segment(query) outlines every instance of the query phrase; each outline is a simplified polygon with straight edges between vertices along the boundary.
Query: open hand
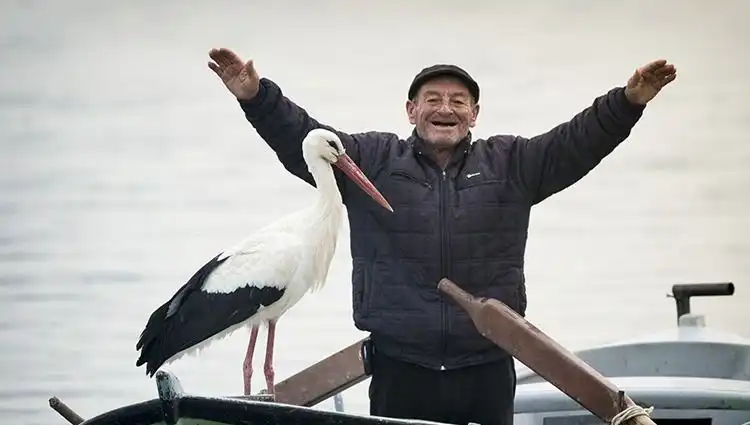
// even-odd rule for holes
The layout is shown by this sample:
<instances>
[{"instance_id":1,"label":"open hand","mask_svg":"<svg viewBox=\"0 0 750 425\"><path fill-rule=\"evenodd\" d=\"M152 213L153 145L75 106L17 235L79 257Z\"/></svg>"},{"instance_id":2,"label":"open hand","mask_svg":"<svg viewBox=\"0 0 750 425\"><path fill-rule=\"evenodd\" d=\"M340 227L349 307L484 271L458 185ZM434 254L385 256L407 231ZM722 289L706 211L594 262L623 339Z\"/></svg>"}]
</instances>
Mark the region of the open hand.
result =
<instances>
[{"instance_id":1,"label":"open hand","mask_svg":"<svg viewBox=\"0 0 750 425\"><path fill-rule=\"evenodd\" d=\"M259 90L259 82L260 78L253 65L253 60L243 62L237 54L230 50L225 48L213 49L209 52L209 57L215 62L209 61L207 66L216 73L231 93L239 100L249 100L255 97Z\"/></svg>"},{"instance_id":2,"label":"open hand","mask_svg":"<svg viewBox=\"0 0 750 425\"><path fill-rule=\"evenodd\" d=\"M661 59L649 63L637 69L628 81L625 89L625 93L629 101L634 104L644 105L654 98L662 88L671 82L676 78L676 69L674 65L668 64L666 60Z\"/></svg>"}]
</instances>

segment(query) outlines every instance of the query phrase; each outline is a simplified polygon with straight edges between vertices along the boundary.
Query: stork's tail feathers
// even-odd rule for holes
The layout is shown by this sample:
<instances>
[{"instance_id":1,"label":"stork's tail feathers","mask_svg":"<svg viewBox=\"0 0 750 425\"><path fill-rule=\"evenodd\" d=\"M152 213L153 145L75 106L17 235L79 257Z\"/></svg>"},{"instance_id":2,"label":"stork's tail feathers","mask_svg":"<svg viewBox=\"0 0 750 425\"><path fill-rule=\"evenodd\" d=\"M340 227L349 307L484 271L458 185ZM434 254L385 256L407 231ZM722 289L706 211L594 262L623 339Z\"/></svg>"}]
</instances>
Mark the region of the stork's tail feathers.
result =
<instances>
[{"instance_id":1,"label":"stork's tail feathers","mask_svg":"<svg viewBox=\"0 0 750 425\"><path fill-rule=\"evenodd\" d=\"M170 302L166 302L156 310L152 314L136 345L136 350L141 350L140 355L136 362L136 368L146 363L146 375L152 377L158 369L167 359L169 355L165 353L165 348L163 343L165 334L166 317Z\"/></svg>"},{"instance_id":2,"label":"stork's tail feathers","mask_svg":"<svg viewBox=\"0 0 750 425\"><path fill-rule=\"evenodd\" d=\"M281 299L285 292L284 288L269 286L258 286L249 284L229 293L207 293L199 290L186 297L184 303L174 314L170 314L171 301L161 306L153 313L136 346L142 352L135 366L146 364L147 374L151 376L166 362L183 354L206 347L211 341L225 337L254 317L261 309L270 306Z\"/></svg>"},{"instance_id":3,"label":"stork's tail feathers","mask_svg":"<svg viewBox=\"0 0 750 425\"><path fill-rule=\"evenodd\" d=\"M190 297L194 293L199 290L212 271L221 265L228 257L222 257L221 252L206 263L198 270L191 277L174 295L171 299L162 305L152 313L136 345L136 350L141 350L140 356L136 362L136 366L147 365L146 372L149 376L153 376L159 367L175 353L175 342L170 337L174 329L175 316L179 310ZM184 322L184 316L180 319Z\"/></svg>"},{"instance_id":4,"label":"stork's tail feathers","mask_svg":"<svg viewBox=\"0 0 750 425\"><path fill-rule=\"evenodd\" d=\"M141 352L135 366L146 364L146 372L150 377L166 362L192 351L204 348L213 340L226 336L251 319L261 310L279 301L285 292L285 288L268 285L258 285L250 281L229 292L205 292L200 289L210 273L227 259L217 256L205 264L171 299L153 312L136 346Z\"/></svg>"}]
</instances>

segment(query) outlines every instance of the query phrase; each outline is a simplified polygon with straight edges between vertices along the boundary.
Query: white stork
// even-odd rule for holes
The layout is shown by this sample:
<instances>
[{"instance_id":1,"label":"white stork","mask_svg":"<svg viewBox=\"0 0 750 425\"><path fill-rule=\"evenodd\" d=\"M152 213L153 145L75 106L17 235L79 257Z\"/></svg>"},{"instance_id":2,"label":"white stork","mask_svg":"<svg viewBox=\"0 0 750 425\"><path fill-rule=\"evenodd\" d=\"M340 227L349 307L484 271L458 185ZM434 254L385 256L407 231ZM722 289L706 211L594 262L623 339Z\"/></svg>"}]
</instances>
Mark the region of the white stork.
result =
<instances>
[{"instance_id":1,"label":"white stork","mask_svg":"<svg viewBox=\"0 0 750 425\"><path fill-rule=\"evenodd\" d=\"M170 363L185 355L207 347L214 340L225 337L239 328L247 326L252 329L243 367L244 393L250 396L253 354L260 324L267 324L268 332L264 369L268 393L274 394L273 350L276 323L280 316L299 301L308 290L319 289L324 284L335 249L343 212L343 202L331 167L332 163L382 206L392 212L391 206L346 153L340 140L334 133L324 129L313 129L302 142L303 155L318 190L316 200L307 208L282 218L261 229L233 247L218 254L204 265L165 303L153 312L136 345L136 350L141 350L136 366L146 365L146 373L151 377L164 363Z\"/></svg>"}]
</instances>

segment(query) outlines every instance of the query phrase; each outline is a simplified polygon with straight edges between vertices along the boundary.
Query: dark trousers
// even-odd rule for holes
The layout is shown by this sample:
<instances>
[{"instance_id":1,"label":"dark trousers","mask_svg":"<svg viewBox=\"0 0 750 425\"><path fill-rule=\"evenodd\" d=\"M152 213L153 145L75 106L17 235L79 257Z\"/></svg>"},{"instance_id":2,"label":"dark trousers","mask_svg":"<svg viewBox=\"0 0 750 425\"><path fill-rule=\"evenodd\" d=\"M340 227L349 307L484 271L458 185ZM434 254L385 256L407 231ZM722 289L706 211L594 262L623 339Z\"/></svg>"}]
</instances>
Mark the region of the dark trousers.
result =
<instances>
[{"instance_id":1,"label":"dark trousers","mask_svg":"<svg viewBox=\"0 0 750 425\"><path fill-rule=\"evenodd\" d=\"M455 424L465 424L472 422L484 425L513 425L513 401L515 394L516 376L512 357L497 362L447 371L428 369L413 364L401 362L378 353L372 355L372 375L369 389L370 405L370 414L384 417L427 420Z\"/></svg>"}]
</instances>

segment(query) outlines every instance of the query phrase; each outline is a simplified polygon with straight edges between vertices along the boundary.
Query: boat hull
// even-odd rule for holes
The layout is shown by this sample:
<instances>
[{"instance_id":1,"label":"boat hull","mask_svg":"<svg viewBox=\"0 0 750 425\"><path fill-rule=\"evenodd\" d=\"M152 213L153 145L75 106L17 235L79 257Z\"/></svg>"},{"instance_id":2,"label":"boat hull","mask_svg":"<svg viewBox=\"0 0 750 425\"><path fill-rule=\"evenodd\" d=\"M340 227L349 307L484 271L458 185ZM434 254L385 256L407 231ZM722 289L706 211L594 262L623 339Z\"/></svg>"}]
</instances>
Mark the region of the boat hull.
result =
<instances>
[{"instance_id":1,"label":"boat hull","mask_svg":"<svg viewBox=\"0 0 750 425\"><path fill-rule=\"evenodd\" d=\"M433 421L401 420L328 411L266 401L249 400L244 398L194 396L184 393L177 378L168 372L158 371L156 377L159 398L114 409L84 421L81 425L232 425L243 424L292 425L436 425Z\"/></svg>"}]
</instances>

